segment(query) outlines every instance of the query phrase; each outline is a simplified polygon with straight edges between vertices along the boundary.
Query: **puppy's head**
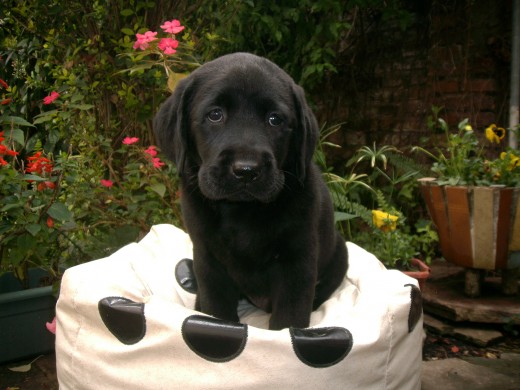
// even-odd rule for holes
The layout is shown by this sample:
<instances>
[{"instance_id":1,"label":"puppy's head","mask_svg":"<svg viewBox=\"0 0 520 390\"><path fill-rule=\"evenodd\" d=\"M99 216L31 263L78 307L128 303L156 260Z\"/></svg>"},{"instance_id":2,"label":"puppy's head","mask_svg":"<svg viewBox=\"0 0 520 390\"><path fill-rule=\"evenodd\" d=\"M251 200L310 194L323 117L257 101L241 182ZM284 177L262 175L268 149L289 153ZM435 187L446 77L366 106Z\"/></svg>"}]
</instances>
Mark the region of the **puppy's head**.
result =
<instances>
[{"instance_id":1,"label":"puppy's head","mask_svg":"<svg viewBox=\"0 0 520 390\"><path fill-rule=\"evenodd\" d=\"M290 177L303 182L315 148L318 132L316 120L306 102L303 91L285 72L267 59L244 53L236 53L221 57L202 66L178 84L174 92L161 107L154 121L154 127L159 145L169 158L175 162L180 175L196 180L198 186L205 197L215 200L270 202L276 198Z\"/></svg>"}]
</instances>

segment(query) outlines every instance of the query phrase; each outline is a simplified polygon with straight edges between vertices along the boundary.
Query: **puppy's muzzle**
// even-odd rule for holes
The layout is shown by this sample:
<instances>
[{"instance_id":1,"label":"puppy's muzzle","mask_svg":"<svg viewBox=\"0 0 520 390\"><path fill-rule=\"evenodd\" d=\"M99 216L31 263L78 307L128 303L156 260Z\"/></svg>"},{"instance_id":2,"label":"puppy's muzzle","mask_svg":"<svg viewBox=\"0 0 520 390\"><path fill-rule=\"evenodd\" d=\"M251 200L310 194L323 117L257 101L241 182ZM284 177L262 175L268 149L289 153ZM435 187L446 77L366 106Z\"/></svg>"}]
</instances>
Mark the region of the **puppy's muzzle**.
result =
<instances>
[{"instance_id":1,"label":"puppy's muzzle","mask_svg":"<svg viewBox=\"0 0 520 390\"><path fill-rule=\"evenodd\" d=\"M262 165L258 162L249 160L240 160L233 162L231 168L233 176L238 180L245 183L255 181L262 173Z\"/></svg>"}]
</instances>

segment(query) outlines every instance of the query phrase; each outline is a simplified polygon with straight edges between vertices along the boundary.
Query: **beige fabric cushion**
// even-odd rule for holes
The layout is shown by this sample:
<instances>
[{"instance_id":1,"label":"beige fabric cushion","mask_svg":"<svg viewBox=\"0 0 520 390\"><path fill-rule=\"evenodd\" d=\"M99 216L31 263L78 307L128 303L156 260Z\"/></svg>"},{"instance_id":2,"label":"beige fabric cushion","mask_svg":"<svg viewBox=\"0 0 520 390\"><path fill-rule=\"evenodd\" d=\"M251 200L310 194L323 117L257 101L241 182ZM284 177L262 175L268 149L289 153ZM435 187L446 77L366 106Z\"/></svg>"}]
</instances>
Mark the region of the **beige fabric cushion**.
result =
<instances>
[{"instance_id":1,"label":"beige fabric cushion","mask_svg":"<svg viewBox=\"0 0 520 390\"><path fill-rule=\"evenodd\" d=\"M187 267L192 256L192 246L188 234L170 225L156 225L141 242L128 245L109 257L70 268L65 273L57 306L56 358L60 389L351 389L420 389L422 338L422 304L417 282L398 271L385 269L374 256L352 243L347 243L350 266L343 284L311 317L311 328L303 329L266 330L270 316L244 301L239 306L241 324L225 323L193 310L195 295L181 286L191 286L189 278L178 274Z\"/></svg>"}]
</instances>

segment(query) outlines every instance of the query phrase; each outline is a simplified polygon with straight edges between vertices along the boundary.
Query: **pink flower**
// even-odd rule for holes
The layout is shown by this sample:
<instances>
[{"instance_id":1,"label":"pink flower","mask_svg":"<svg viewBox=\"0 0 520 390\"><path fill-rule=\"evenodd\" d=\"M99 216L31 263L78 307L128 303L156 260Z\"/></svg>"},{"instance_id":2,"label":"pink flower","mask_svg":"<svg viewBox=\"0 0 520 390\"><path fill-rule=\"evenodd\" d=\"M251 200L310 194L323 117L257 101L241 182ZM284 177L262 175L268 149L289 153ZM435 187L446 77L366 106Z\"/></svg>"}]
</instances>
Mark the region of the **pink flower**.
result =
<instances>
[{"instance_id":1,"label":"pink flower","mask_svg":"<svg viewBox=\"0 0 520 390\"><path fill-rule=\"evenodd\" d=\"M176 50L175 50L178 46L179 42L178 41L171 38L162 38L159 42L158 46L160 50L162 50L165 54L170 55L176 53Z\"/></svg>"},{"instance_id":2,"label":"pink flower","mask_svg":"<svg viewBox=\"0 0 520 390\"><path fill-rule=\"evenodd\" d=\"M175 19L171 21L166 21L163 25L159 26L167 33L176 34L184 30L185 27L180 25L180 21L176 19Z\"/></svg>"},{"instance_id":3,"label":"pink flower","mask_svg":"<svg viewBox=\"0 0 520 390\"><path fill-rule=\"evenodd\" d=\"M125 145L130 145L135 143L139 141L139 138L135 137L125 137L122 142Z\"/></svg>"},{"instance_id":4,"label":"pink flower","mask_svg":"<svg viewBox=\"0 0 520 390\"><path fill-rule=\"evenodd\" d=\"M54 334L56 334L56 318L55 316L51 323L47 322L46 324L46 327L48 331Z\"/></svg>"},{"instance_id":5,"label":"pink flower","mask_svg":"<svg viewBox=\"0 0 520 390\"><path fill-rule=\"evenodd\" d=\"M58 92L54 91L52 91L50 95L49 95L43 99L43 104L48 105L55 101L60 95Z\"/></svg>"},{"instance_id":6,"label":"pink flower","mask_svg":"<svg viewBox=\"0 0 520 390\"><path fill-rule=\"evenodd\" d=\"M156 156L158 152L156 150L156 146L150 146L143 152L145 153L152 157L154 157Z\"/></svg>"},{"instance_id":7,"label":"pink flower","mask_svg":"<svg viewBox=\"0 0 520 390\"><path fill-rule=\"evenodd\" d=\"M157 33L157 32L148 31L144 33L146 34L141 34L137 33L136 36L137 39L133 46L134 49L146 50L149 46L149 43L157 39L156 37Z\"/></svg>"},{"instance_id":8,"label":"pink flower","mask_svg":"<svg viewBox=\"0 0 520 390\"><path fill-rule=\"evenodd\" d=\"M111 188L113 186L113 182L111 180L101 179L100 181L101 185L107 188Z\"/></svg>"},{"instance_id":9,"label":"pink flower","mask_svg":"<svg viewBox=\"0 0 520 390\"><path fill-rule=\"evenodd\" d=\"M154 167L158 169L159 169L166 164L162 162L161 163L160 158L152 158L151 160Z\"/></svg>"}]
</instances>

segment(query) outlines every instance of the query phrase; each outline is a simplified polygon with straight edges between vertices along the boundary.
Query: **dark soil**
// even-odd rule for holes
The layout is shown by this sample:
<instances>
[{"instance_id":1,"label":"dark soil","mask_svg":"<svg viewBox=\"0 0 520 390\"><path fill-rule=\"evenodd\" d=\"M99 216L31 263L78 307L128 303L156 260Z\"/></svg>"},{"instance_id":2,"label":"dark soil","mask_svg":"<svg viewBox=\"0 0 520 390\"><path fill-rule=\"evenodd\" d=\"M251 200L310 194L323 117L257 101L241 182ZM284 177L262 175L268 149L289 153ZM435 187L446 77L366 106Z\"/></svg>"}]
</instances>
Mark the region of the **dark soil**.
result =
<instances>
[{"instance_id":1,"label":"dark soil","mask_svg":"<svg viewBox=\"0 0 520 390\"><path fill-rule=\"evenodd\" d=\"M482 357L492 359L496 359L500 358L501 354L505 352L509 352L520 353L520 337L515 334L508 334L499 342L493 345L486 347L479 347L472 344L453 337L446 336L435 334L427 334L423 347L423 361L437 360L458 357Z\"/></svg>"}]
</instances>

